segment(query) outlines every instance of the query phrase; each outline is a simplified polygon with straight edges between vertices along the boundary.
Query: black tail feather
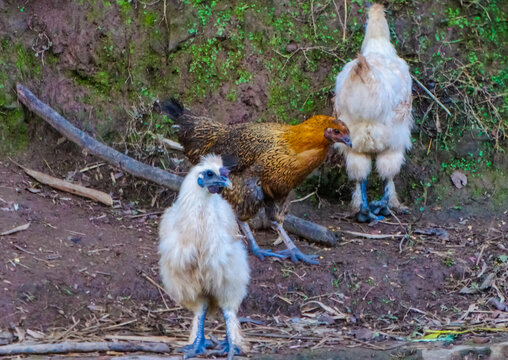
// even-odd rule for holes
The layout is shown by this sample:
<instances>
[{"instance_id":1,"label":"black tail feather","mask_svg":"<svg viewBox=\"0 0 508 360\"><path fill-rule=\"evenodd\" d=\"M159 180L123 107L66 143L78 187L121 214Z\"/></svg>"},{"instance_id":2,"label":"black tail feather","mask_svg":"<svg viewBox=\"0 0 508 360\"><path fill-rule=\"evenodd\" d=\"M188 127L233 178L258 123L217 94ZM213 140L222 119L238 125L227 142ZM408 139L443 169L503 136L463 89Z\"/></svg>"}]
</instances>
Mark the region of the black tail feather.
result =
<instances>
[{"instance_id":1,"label":"black tail feather","mask_svg":"<svg viewBox=\"0 0 508 360\"><path fill-rule=\"evenodd\" d=\"M168 116L173 120L177 120L180 116L182 116L185 110L185 109L182 103L178 100L174 98L171 98L171 99L156 103L156 111Z\"/></svg>"},{"instance_id":2,"label":"black tail feather","mask_svg":"<svg viewBox=\"0 0 508 360\"><path fill-rule=\"evenodd\" d=\"M238 164L239 160L237 156L233 154L222 154L223 166L231 170L236 168Z\"/></svg>"}]
</instances>

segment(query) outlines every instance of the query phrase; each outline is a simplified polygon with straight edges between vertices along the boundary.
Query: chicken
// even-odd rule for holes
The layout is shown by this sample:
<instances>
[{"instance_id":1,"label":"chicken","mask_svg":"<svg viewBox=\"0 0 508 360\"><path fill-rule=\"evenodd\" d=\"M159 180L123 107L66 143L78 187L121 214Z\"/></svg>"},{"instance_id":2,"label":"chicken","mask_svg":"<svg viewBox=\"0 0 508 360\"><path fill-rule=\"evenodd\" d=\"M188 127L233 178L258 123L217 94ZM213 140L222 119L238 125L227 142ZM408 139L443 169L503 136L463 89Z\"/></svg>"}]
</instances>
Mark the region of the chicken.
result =
<instances>
[{"instance_id":1,"label":"chicken","mask_svg":"<svg viewBox=\"0 0 508 360\"><path fill-rule=\"evenodd\" d=\"M233 207L239 220L240 227L248 240L251 251L262 260L267 256L284 258L289 257L295 262L302 261L317 265L314 255L307 256L298 249L282 227L287 209L287 199L290 192L324 161L331 143L340 142L350 146L349 132L345 124L329 116L317 115L298 125L293 126L275 123L248 123L232 125L225 125L205 117L195 116L175 100L159 104L160 110L172 118L179 127L179 141L183 145L185 153L193 164L197 163L202 155L212 152L235 159L236 163L232 170L230 178L233 184L233 189L224 191L223 196ZM287 249L276 253L268 249L259 248L246 221L254 217L261 208L265 208L267 217L286 245Z\"/></svg>"},{"instance_id":2,"label":"chicken","mask_svg":"<svg viewBox=\"0 0 508 360\"><path fill-rule=\"evenodd\" d=\"M370 8L368 22L361 52L356 59L348 63L338 75L336 79L334 113L350 127L352 147L337 146L345 156L347 173L350 179L356 182L356 187L352 197L352 208L360 222L374 222L390 214L390 208L404 210L398 199L393 179L399 172L404 161L405 153L411 146L410 132L413 124L411 113L412 100L411 96L412 82L407 63L399 57L390 41L390 34L382 5L376 4ZM368 203L366 190L367 179L371 170L371 156L376 156L376 170L385 183L383 199Z\"/></svg>"},{"instance_id":3,"label":"chicken","mask_svg":"<svg viewBox=\"0 0 508 360\"><path fill-rule=\"evenodd\" d=\"M241 302L246 295L249 278L249 270L246 251L243 245L235 215L230 204L219 195L225 187L231 188L231 183L228 178L229 170L223 167L222 159L218 156L211 154L202 158L198 165L192 168L183 181L179 195L173 206L165 211L160 224L159 233L160 274L165 288L174 301L195 313L189 343L183 350L186 358L204 353L212 343L204 337L204 323L207 312L212 315L218 309L222 310L226 325L226 339L218 353L223 354L228 353L228 359L242 350L242 336L239 322L236 315Z\"/></svg>"}]
</instances>

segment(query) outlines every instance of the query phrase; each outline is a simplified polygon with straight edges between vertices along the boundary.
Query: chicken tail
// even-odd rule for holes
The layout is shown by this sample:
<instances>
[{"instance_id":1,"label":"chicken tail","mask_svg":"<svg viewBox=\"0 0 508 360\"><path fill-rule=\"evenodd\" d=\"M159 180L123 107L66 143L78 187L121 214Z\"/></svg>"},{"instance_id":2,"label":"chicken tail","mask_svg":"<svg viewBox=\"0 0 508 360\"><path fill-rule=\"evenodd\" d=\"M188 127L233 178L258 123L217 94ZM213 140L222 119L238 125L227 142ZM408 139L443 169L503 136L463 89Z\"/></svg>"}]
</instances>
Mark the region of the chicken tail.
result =
<instances>
[{"instance_id":1,"label":"chicken tail","mask_svg":"<svg viewBox=\"0 0 508 360\"><path fill-rule=\"evenodd\" d=\"M382 52L384 48L394 51L393 47L390 43L390 33L387 21L386 19L383 5L379 4L373 4L369 10L368 19L365 36L362 46L362 54L366 54L369 50L373 50L377 52Z\"/></svg>"},{"instance_id":2,"label":"chicken tail","mask_svg":"<svg viewBox=\"0 0 508 360\"><path fill-rule=\"evenodd\" d=\"M370 74L371 69L366 59L362 54L358 54L357 58L357 62L353 68L352 71L352 77L356 77L360 79L364 84L368 84L369 83L371 78L369 72Z\"/></svg>"},{"instance_id":3,"label":"chicken tail","mask_svg":"<svg viewBox=\"0 0 508 360\"><path fill-rule=\"evenodd\" d=\"M201 116L197 116L183 106L181 102L173 98L161 102L157 102L153 105L155 111L168 116L178 127L178 141L184 148L185 154L193 164L199 163L201 157L211 152L216 143L221 140L227 131L224 125L211 119Z\"/></svg>"},{"instance_id":4,"label":"chicken tail","mask_svg":"<svg viewBox=\"0 0 508 360\"><path fill-rule=\"evenodd\" d=\"M168 116L173 120L175 121L184 114L185 109L182 103L178 100L174 98L170 98L172 99L156 103L156 110L157 110L161 113Z\"/></svg>"}]
</instances>

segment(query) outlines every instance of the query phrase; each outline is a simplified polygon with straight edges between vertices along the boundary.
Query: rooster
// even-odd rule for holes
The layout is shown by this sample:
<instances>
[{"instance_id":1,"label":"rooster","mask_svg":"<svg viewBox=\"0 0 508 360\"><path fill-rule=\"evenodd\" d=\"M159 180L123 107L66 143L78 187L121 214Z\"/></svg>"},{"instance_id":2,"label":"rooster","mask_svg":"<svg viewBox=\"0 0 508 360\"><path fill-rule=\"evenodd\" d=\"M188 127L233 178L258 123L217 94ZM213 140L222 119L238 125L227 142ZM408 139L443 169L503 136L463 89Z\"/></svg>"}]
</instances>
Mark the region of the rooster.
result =
<instances>
[{"instance_id":1,"label":"rooster","mask_svg":"<svg viewBox=\"0 0 508 360\"><path fill-rule=\"evenodd\" d=\"M230 178L233 184L233 189L226 189L222 195L233 206L239 221L240 228L248 240L251 251L262 260L267 256L283 258L290 257L293 262L303 261L312 264L319 264L314 255L305 255L295 245L282 226L288 205L287 199L290 192L324 161L331 143L339 142L350 146L349 131L344 123L328 116L316 115L298 125L290 125L274 123L249 123L230 125L225 125L208 118L194 115L174 99L160 104L160 111L174 120L179 127L179 141L183 145L185 154L193 164L197 163L202 155L209 153L221 154L235 161ZM268 249L261 249L257 244L247 222L257 214L262 207L266 209L266 214L272 225L286 245L287 249L276 253Z\"/></svg>"},{"instance_id":2,"label":"rooster","mask_svg":"<svg viewBox=\"0 0 508 360\"><path fill-rule=\"evenodd\" d=\"M173 206L165 211L160 224L159 233L160 273L165 288L169 295L178 303L194 312L194 316L189 345L183 348L186 358L204 353L212 343L204 337L204 324L207 311L213 314L219 307L222 311L226 325L226 339L218 353L223 354L227 353L229 359L241 351L242 339L239 322L236 316L239 306L246 294L249 277L249 271L246 251L239 237L239 228L232 207L220 195L225 187L230 189L231 183L228 177L229 170L223 166L222 159L218 156L211 154L204 157L197 166L193 167L183 181L179 195Z\"/></svg>"},{"instance_id":3,"label":"rooster","mask_svg":"<svg viewBox=\"0 0 508 360\"><path fill-rule=\"evenodd\" d=\"M351 132L352 147L337 145L345 156L347 172L350 179L356 182L356 187L352 197L352 208L359 222L375 222L390 214L390 208L404 210L398 199L393 179L399 172L404 161L405 153L411 146L410 132L412 127L411 105L412 101L411 94L412 82L407 63L399 57L390 41L390 33L382 5L376 4L370 8L364 41L360 53L356 59L348 63L338 75L336 79L334 112L337 116L346 123ZM384 194L380 201L367 202L367 178L371 172L371 156L376 156L376 169L381 178L385 181Z\"/></svg>"}]
</instances>

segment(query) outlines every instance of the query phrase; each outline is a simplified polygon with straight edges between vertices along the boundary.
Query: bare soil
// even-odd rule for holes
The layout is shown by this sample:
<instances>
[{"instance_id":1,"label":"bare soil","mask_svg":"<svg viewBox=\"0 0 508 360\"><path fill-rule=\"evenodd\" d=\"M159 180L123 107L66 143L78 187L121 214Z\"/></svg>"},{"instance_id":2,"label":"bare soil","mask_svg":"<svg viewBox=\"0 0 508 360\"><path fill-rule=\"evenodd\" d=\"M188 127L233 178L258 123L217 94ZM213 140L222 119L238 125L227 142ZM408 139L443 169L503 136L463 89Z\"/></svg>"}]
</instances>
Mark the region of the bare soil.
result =
<instances>
[{"instance_id":1,"label":"bare soil","mask_svg":"<svg viewBox=\"0 0 508 360\"><path fill-rule=\"evenodd\" d=\"M370 227L356 223L347 213L349 183L336 180L328 184L340 184L339 191L328 191L326 184L321 187L329 197L318 204L315 197L291 205L290 212L341 232L345 230L374 235L391 234L395 237L372 239L345 233L336 248L323 248L295 238L302 252L319 254L319 267L269 259L263 262L250 255L251 277L249 293L240 310L240 316L257 321L242 324L251 346L250 354L278 354L292 356L304 350L357 347L370 350L393 349L425 335L425 329L468 330L455 338L456 342L490 343L507 330L508 312L493 305L491 298L506 303L508 284L508 204L501 204L499 213L490 204L501 198L506 175L469 177L469 186L460 190L454 188L439 165L452 160L452 154L435 146L429 156L428 142L419 140L396 182L411 212ZM0 345L6 332L13 335L8 341L32 341L41 342L110 340L125 336L166 341L175 346L183 344L189 334L191 314L177 306L158 287L157 227L160 213L170 205L175 193L141 181L84 154L38 118L24 114L30 146L15 161L45 173L111 193L116 202L112 209L38 184L8 159L0 159L0 233L30 222L29 229L0 237ZM118 5L110 8L103 2L36 1L20 2L0 0L0 34L5 53L5 103L0 115L15 108L23 113L13 91L16 81L24 84L80 128L121 150L138 144L127 144L119 139L126 134L131 110L139 114L142 126L146 102L136 92L158 88L157 96L181 96L191 84L186 63L179 80L171 83L170 48L189 37L188 20L198 15L178 1L168 1L172 35L155 37L151 27L139 23L145 3L133 1L132 26L126 26ZM263 116L269 103L268 82L270 77L261 56L250 56L244 65L255 77L248 83L225 82L218 91L192 103L192 109L229 123L254 121ZM303 71L313 72L313 92L330 85L331 64L314 69L305 69L307 60L295 56L291 61L300 61ZM421 190L413 186L429 179L439 174L442 194L430 189L424 213L420 211ZM147 147L132 155L152 165L160 165L163 154ZM281 250L283 245L274 245L276 233L267 230L254 233L261 246ZM462 156L482 150L477 134L473 137L462 136ZM52 48L34 59L35 41L45 34L52 42ZM210 320L206 327L218 337L224 337L223 321ZM416 233L429 227L448 231L448 239ZM500 151L493 162L493 168L507 169L507 158ZM398 35L409 27L403 15L395 21ZM418 114L427 113L428 101L414 103ZM421 13L444 13L437 3ZM204 40L216 35L212 26L200 35ZM246 25L264 31L254 16ZM160 15L165 2L152 2ZM318 112L331 113L330 101ZM437 50L446 53L447 48L429 48L429 54ZM274 3L279 12L287 2ZM419 34L410 48L418 49ZM232 89L236 100L226 100ZM381 358L366 352L362 357ZM419 98L423 90L416 88L415 93ZM159 17L158 28L166 26ZM300 112L297 119L310 115ZM131 44L135 54L128 56ZM471 294L460 294L465 287ZM449 106L449 98L440 98Z\"/></svg>"},{"instance_id":2,"label":"bare soil","mask_svg":"<svg viewBox=\"0 0 508 360\"><path fill-rule=\"evenodd\" d=\"M249 293L240 310L240 315L261 322L243 324L252 346L252 353L293 353L302 348L338 346L391 342L421 335L424 328L440 329L452 326L492 328L506 328L508 314L486 303L489 298L505 294L507 286L507 213L483 218L461 216L456 209L442 209L420 214L398 215L399 222L393 218L372 227L355 223L349 218L343 205L323 203L320 209L307 200L293 204L291 212L331 228L371 234L408 234L407 238L368 239L346 234L336 248L323 248L298 240L297 244L305 252L319 254L320 266L313 266L269 259L263 262L253 256L249 258L252 274ZM35 337L40 341L55 339L108 339L119 335L160 336L176 345L185 340L188 333L191 314L177 306L153 284L158 283L157 224L161 208L143 207L125 195L129 187L122 188L120 178L113 187L108 165L68 175L81 177L82 181L107 191L114 188L115 205L112 209L38 184L9 160L0 163L0 233L27 223L31 226L26 230L0 237L0 252L3 265L0 269L0 330L11 330L19 339ZM481 284L488 274L493 274L495 282L476 294L462 295L459 290L474 283ZM255 235L262 246L278 249L283 245L274 246L275 234L270 231L257 231ZM415 234L415 230L429 227L444 229L449 232L449 239ZM223 333L222 322L215 321L207 325L219 338ZM58 171L58 162L49 160L56 168L38 168L44 172ZM489 336L485 329L474 332ZM469 339L472 334L464 334L461 339ZM124 199L118 199L118 193L124 193Z\"/></svg>"}]
</instances>

